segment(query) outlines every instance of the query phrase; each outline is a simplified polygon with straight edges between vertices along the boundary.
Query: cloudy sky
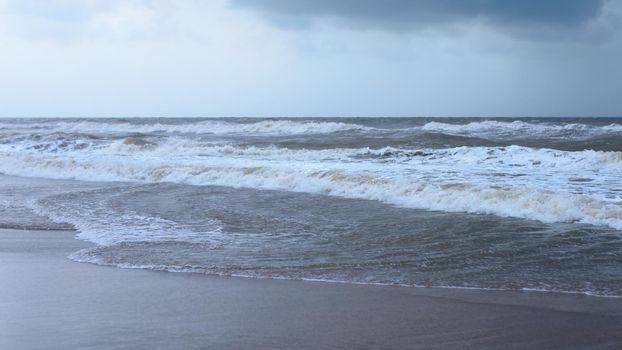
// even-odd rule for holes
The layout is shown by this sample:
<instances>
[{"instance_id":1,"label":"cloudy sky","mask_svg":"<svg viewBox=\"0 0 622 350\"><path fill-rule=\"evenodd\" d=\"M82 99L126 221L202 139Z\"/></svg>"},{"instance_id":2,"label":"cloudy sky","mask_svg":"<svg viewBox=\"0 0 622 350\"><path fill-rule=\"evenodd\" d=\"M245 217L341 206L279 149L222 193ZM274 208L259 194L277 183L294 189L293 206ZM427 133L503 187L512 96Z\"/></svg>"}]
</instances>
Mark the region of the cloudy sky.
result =
<instances>
[{"instance_id":1,"label":"cloudy sky","mask_svg":"<svg viewBox=\"0 0 622 350\"><path fill-rule=\"evenodd\" d=\"M10 117L257 116L622 116L622 1L574 0L260 0L0 0L0 116Z\"/></svg>"}]
</instances>

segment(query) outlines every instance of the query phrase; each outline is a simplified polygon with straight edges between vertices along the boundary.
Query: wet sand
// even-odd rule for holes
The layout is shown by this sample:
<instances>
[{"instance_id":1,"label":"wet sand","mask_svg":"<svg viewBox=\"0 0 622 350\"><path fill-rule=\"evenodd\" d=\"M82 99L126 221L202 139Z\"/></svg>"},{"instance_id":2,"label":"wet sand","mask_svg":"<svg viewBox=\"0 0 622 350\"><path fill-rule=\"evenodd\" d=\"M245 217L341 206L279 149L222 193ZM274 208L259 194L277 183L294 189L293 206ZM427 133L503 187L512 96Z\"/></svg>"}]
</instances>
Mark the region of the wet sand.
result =
<instances>
[{"instance_id":1,"label":"wet sand","mask_svg":"<svg viewBox=\"0 0 622 350\"><path fill-rule=\"evenodd\" d=\"M30 231L0 230L0 349L358 349L622 349L622 298L606 298L538 292L511 292L356 285L331 283L218 277L192 274L123 269L72 262L65 256L91 244L73 239L74 231Z\"/></svg>"}]
</instances>

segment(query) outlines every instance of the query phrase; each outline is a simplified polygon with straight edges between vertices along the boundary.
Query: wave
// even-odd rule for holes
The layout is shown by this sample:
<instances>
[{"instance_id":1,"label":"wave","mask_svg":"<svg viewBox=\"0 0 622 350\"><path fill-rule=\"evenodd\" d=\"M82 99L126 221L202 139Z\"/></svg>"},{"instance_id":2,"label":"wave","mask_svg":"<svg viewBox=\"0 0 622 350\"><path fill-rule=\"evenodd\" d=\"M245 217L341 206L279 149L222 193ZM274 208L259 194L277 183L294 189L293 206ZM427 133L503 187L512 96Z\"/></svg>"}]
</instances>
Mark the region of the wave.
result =
<instances>
[{"instance_id":1,"label":"wave","mask_svg":"<svg viewBox=\"0 0 622 350\"><path fill-rule=\"evenodd\" d=\"M46 131L52 132L108 134L151 133L178 133L201 134L234 134L283 135L316 134L322 134L353 130L365 130L369 128L362 125L330 121L303 121L281 120L264 120L256 122L230 122L214 120L207 120L195 122L177 123L132 123L120 121L86 121L51 121L35 123L6 123L0 124L0 129L32 129L38 132Z\"/></svg>"},{"instance_id":2,"label":"wave","mask_svg":"<svg viewBox=\"0 0 622 350\"><path fill-rule=\"evenodd\" d=\"M260 147L249 145L241 145L213 142L197 142L178 139L170 139L160 144L144 143L137 145L120 141L114 142L110 146L97 149L94 154L107 156L130 154L139 157L160 157L173 158L188 157L242 159L271 161L281 163L285 162L340 163L346 164L359 163L417 166L420 172L430 168L462 169L465 173L472 172L490 171L511 172L520 168L522 172L561 171L570 171L578 173L585 173L593 170L601 173L601 177L607 175L606 169L616 169L622 172L622 152L589 150L572 152L549 149L536 149L519 146L495 147L459 147L440 149L418 148L418 149L386 147L378 149L364 148L341 148L314 150L281 148L274 146Z\"/></svg>"},{"instance_id":3,"label":"wave","mask_svg":"<svg viewBox=\"0 0 622 350\"><path fill-rule=\"evenodd\" d=\"M493 165L499 168L508 167L566 168L570 167L579 170L589 168L607 166L622 166L622 152L610 151L597 151L589 150L573 152L550 149L536 149L514 145L505 147L468 147L464 146L445 149L407 149L388 147L377 149L359 149L351 153L358 157L365 157L389 160L409 161L416 160L424 162L428 164L436 162L451 165L457 169L464 165L478 166Z\"/></svg>"},{"instance_id":4,"label":"wave","mask_svg":"<svg viewBox=\"0 0 622 350\"><path fill-rule=\"evenodd\" d=\"M464 124L456 124L432 121L420 127L423 131L436 132L458 135L466 135L471 134L480 135L485 134L499 137L514 136L532 136L536 135L554 137L587 136L609 133L622 133L622 125L618 124L612 124L601 126L576 123L560 124L533 122L528 122L517 120L509 122L503 121L488 120L484 121L472 122Z\"/></svg>"},{"instance_id":5,"label":"wave","mask_svg":"<svg viewBox=\"0 0 622 350\"><path fill-rule=\"evenodd\" d=\"M157 156L133 157L113 155L99 155L82 158L32 153L18 156L14 153L1 156L0 171L13 175L100 181L170 182L194 185L212 185L283 190L380 201L405 207L452 212L466 212L532 219L548 223L561 222L574 222L597 225L605 225L622 230L622 208L618 192L601 192L600 183L615 188L619 180L622 156L615 152L570 152L533 150L516 146L512 148L461 148L431 151L427 156L417 154L406 156L407 160L390 166L356 159L353 155L361 154L362 150L346 153L334 152L334 162L324 154L314 155L329 161L311 161L315 151L297 151L300 161L295 161L294 155L273 157L291 151L280 149L260 150L273 155L265 159L245 157L165 157ZM564 178L556 184L549 173L554 166L558 177L562 174L577 177L578 171L584 171L576 186ZM499 166L506 173L496 176L495 169ZM384 154L387 149L367 152ZM587 167L593 168L592 174L584 172ZM528 166L530 170L511 170ZM342 161L343 157L350 158L351 162Z\"/></svg>"},{"instance_id":6,"label":"wave","mask_svg":"<svg viewBox=\"0 0 622 350\"><path fill-rule=\"evenodd\" d=\"M54 157L61 155L83 158L102 156L134 157L138 159L153 157L172 159L182 157L214 157L268 159L275 161L326 161L361 162L365 161L396 162L408 162L419 165L444 164L459 168L463 165L504 168L511 167L559 168L570 167L577 171L596 167L622 165L622 152L585 150L572 152L543 148L538 149L516 145L501 147L469 147L465 146L449 148L406 148L386 147L373 149L368 147L361 148L293 149L271 145L262 147L253 145L219 141L203 141L171 136L162 140L146 137L133 136L111 141L101 141L82 134L55 134L31 138L22 138L0 145L0 152L11 154L47 155Z\"/></svg>"},{"instance_id":7,"label":"wave","mask_svg":"<svg viewBox=\"0 0 622 350\"><path fill-rule=\"evenodd\" d=\"M535 137L581 139L604 135L617 135L622 133L622 125L615 123L603 125L576 123L565 123L515 120L511 121L487 120L461 123L433 121L422 124L416 119L404 124L392 124L391 120L385 124L365 125L364 119L357 123L334 120L279 120L239 121L211 120L189 121L185 120L177 122L170 121L146 120L132 122L110 119L112 120L51 120L26 122L0 123L0 130L7 132L29 132L39 135L50 133L75 133L89 135L122 135L147 134L235 135L256 136L315 135L330 134L340 132L393 133L404 133L417 135L421 133L437 133L449 136L472 137L488 139L500 139L522 137Z\"/></svg>"}]
</instances>

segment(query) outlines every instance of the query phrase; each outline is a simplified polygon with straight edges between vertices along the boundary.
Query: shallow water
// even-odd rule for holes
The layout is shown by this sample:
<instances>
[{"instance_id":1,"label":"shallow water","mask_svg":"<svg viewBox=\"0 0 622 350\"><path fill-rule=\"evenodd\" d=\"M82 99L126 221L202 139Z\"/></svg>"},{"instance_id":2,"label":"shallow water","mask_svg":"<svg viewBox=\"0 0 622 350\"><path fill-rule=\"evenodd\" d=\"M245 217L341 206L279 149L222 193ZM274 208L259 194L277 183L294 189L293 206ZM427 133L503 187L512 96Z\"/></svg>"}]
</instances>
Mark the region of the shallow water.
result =
<instances>
[{"instance_id":1,"label":"shallow water","mask_svg":"<svg viewBox=\"0 0 622 350\"><path fill-rule=\"evenodd\" d=\"M0 134L1 210L0 227L37 226L55 228L70 224L78 229L78 237L97 243L98 247L72 254L74 260L110 265L257 277L312 279L350 282L508 289L540 289L622 297L622 119L398 119L372 118L368 119L206 119L2 120Z\"/></svg>"}]
</instances>

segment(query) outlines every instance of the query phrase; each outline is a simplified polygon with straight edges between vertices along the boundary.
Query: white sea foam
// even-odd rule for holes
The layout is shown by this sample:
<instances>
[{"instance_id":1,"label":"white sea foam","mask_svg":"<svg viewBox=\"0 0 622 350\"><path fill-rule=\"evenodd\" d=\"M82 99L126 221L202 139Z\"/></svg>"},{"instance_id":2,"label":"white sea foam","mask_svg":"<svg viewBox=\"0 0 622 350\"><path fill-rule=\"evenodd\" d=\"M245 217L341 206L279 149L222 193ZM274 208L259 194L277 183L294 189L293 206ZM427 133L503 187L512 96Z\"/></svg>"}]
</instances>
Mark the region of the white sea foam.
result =
<instances>
[{"instance_id":1,"label":"white sea foam","mask_svg":"<svg viewBox=\"0 0 622 350\"><path fill-rule=\"evenodd\" d=\"M86 196L80 196L79 192L49 196L29 203L29 207L39 214L45 216L58 223L70 223L78 230L78 238L91 241L98 244L107 245L123 242L142 241L175 241L204 242L211 237L206 233L213 233L217 234L221 232L222 226L218 220L211 220L210 225L205 224L201 232L195 232L174 221L155 216L147 216L125 209L117 212L111 205L92 199L100 191L109 193L111 189L107 188L103 190L89 190ZM209 232L205 232L205 226L210 226ZM74 200L75 196L79 196L79 200Z\"/></svg>"},{"instance_id":2,"label":"white sea foam","mask_svg":"<svg viewBox=\"0 0 622 350\"><path fill-rule=\"evenodd\" d=\"M132 123L120 121L84 121L62 121L56 122L52 121L37 123L4 123L0 124L0 129L33 129L40 132L91 133L95 134L142 133L180 133L203 134L286 135L311 134L321 134L352 130L363 130L368 128L362 125L328 121L304 121L282 120L263 120L255 122L230 122L215 120L208 120L193 122L168 124L163 122L147 123Z\"/></svg>"},{"instance_id":3,"label":"white sea foam","mask_svg":"<svg viewBox=\"0 0 622 350\"><path fill-rule=\"evenodd\" d=\"M549 168L572 167L574 171L581 171L587 165L588 169L596 167L622 166L622 152L589 150L572 152L549 149L537 149L519 146L495 147L458 147L442 149L410 149L387 147L378 149L364 148L337 148L314 150L281 148L273 146L261 147L220 142L205 142L189 140L181 138L170 138L159 144L152 143L138 144L128 143L123 140L114 141L107 145L88 144L92 148L84 150L95 155L114 155L121 156L131 155L139 157L192 157L245 157L255 159L269 159L281 161L338 161L350 162L357 161L385 161L408 162L415 164L447 163L453 166L468 164L481 166L485 164L497 167L526 167ZM77 147L68 147L68 151L81 151L86 148L86 143L79 141ZM25 148L34 149L30 145Z\"/></svg>"},{"instance_id":4,"label":"white sea foam","mask_svg":"<svg viewBox=\"0 0 622 350\"><path fill-rule=\"evenodd\" d=\"M283 135L326 134L345 131L416 131L438 132L456 135L494 136L498 137L535 135L559 137L590 136L613 133L622 133L622 125L615 123L604 125L573 123L562 123L515 120L515 121L488 120L464 123L451 123L432 121L420 126L406 126L401 129L386 129L367 126L360 124L335 121L305 120L280 120L238 121L232 122L221 120L205 120L170 123L162 121L144 121L137 124L119 120L106 120L94 121L90 120L64 121L47 120L41 121L10 123L0 123L0 130L15 131L24 131L28 130L40 133L50 133L54 132L96 134L167 133L207 134L222 135L234 134L247 135Z\"/></svg>"},{"instance_id":5,"label":"white sea foam","mask_svg":"<svg viewBox=\"0 0 622 350\"><path fill-rule=\"evenodd\" d=\"M440 132L448 134L463 135L485 135L498 137L515 136L532 136L534 135L558 137L580 136L588 136L609 133L617 133L622 132L622 125L618 124L613 124L602 126L582 124L580 123L558 124L535 122L529 122L517 120L509 122L493 120L487 120L460 124L446 123L433 121L423 125L421 129L425 131Z\"/></svg>"},{"instance_id":6,"label":"white sea foam","mask_svg":"<svg viewBox=\"0 0 622 350\"><path fill-rule=\"evenodd\" d=\"M299 150L271 147L263 148L233 145L189 143L176 139L160 145L140 146L117 143L91 150L84 149L53 153L39 150L0 147L0 171L14 175L106 181L170 182L197 185L216 185L294 191L373 200L414 208L455 212L482 213L539 220L545 222L576 222L622 228L622 178L622 155L618 152L602 152L592 151L570 152L514 146L508 147L463 147L444 149L413 150L388 148L378 150L362 149Z\"/></svg>"}]
</instances>

